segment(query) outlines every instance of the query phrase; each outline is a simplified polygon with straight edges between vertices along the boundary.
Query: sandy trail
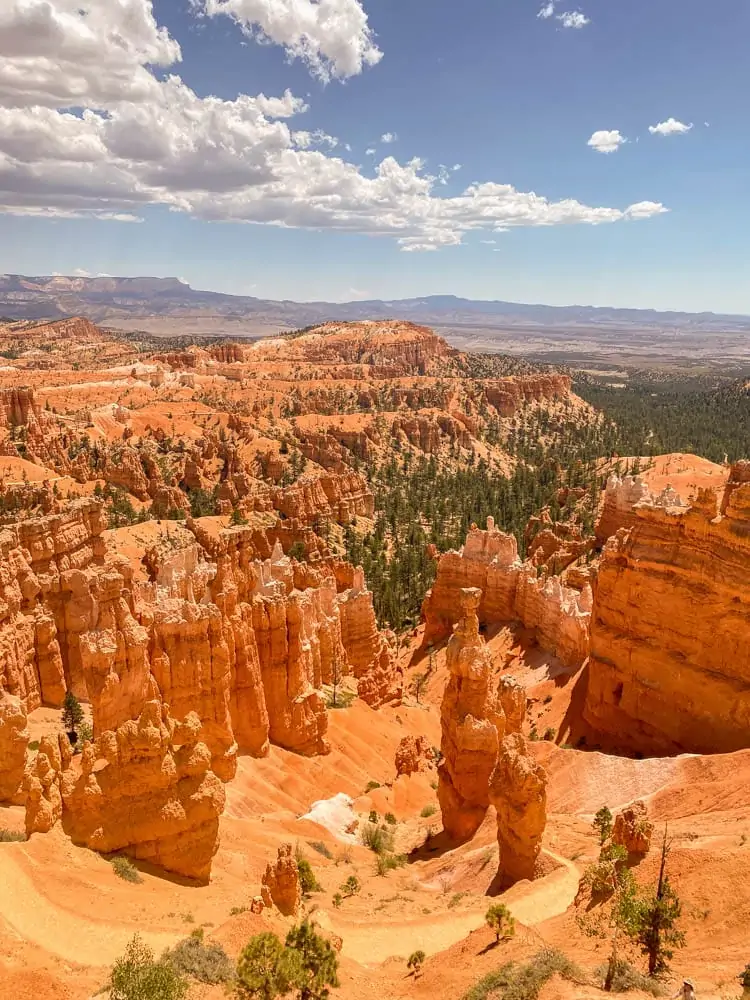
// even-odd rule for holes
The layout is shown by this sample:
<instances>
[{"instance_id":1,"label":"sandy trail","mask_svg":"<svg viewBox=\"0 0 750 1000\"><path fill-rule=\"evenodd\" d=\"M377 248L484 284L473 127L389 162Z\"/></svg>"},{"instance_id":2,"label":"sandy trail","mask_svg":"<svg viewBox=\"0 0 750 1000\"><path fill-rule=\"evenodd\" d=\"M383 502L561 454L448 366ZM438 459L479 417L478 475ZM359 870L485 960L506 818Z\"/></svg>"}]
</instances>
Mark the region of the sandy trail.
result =
<instances>
[{"instance_id":1,"label":"sandy trail","mask_svg":"<svg viewBox=\"0 0 750 1000\"><path fill-rule=\"evenodd\" d=\"M362 964L375 964L396 956L405 957L419 948L429 955L445 950L484 925L489 899L477 900L476 909L466 912L445 912L407 920L383 922L376 925L333 921L332 927L343 939L343 954ZM533 883L518 884L503 894L502 900L519 922L527 926L533 926L565 912L573 901L578 889L580 874L576 865L563 857L549 852L561 866L549 875Z\"/></svg>"},{"instance_id":2,"label":"sandy trail","mask_svg":"<svg viewBox=\"0 0 750 1000\"><path fill-rule=\"evenodd\" d=\"M0 853L0 880L3 890L0 894L0 918L20 937L67 961L94 967L110 966L123 952L136 931L158 955L165 948L173 945L181 938L178 934L150 932L137 927L112 924L94 917L87 918L60 907L40 895L32 880L18 866L8 851Z\"/></svg>"}]
</instances>

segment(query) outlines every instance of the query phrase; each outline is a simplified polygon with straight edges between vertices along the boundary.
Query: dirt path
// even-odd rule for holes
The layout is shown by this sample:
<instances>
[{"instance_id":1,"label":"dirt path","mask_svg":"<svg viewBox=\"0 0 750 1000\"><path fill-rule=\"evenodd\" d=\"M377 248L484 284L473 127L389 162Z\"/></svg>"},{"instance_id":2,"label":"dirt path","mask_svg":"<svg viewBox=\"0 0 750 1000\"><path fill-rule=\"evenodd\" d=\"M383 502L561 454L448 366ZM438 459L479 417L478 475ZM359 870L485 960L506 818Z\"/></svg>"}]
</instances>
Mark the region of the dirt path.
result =
<instances>
[{"instance_id":1,"label":"dirt path","mask_svg":"<svg viewBox=\"0 0 750 1000\"><path fill-rule=\"evenodd\" d=\"M97 918L96 913L88 918L59 907L41 895L31 879L20 869L9 851L0 851L0 917L16 934L67 961L95 967L108 966L121 955L134 933L138 931L147 944L158 954L165 948L175 944L180 935L165 933L152 933L136 927L111 924Z\"/></svg>"},{"instance_id":2,"label":"dirt path","mask_svg":"<svg viewBox=\"0 0 750 1000\"><path fill-rule=\"evenodd\" d=\"M477 901L476 909L460 912L450 911L422 917L378 923L341 922L334 920L331 927L343 938L343 954L363 964L376 964L395 956L407 956L419 948L429 955L446 949L483 925L488 902L483 899ZM501 897L518 921L528 926L532 926L565 912L574 899L578 888L580 874L575 864L558 855L550 854L562 866L538 882L518 884Z\"/></svg>"}]
</instances>

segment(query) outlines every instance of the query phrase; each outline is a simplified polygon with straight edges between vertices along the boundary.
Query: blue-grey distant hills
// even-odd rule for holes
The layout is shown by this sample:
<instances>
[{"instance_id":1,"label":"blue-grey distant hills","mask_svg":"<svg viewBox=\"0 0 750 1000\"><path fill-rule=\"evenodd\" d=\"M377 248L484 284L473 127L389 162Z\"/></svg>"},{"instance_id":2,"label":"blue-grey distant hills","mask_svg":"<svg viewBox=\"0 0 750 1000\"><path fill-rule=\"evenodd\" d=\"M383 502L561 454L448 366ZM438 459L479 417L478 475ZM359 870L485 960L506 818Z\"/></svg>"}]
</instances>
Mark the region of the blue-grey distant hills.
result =
<instances>
[{"instance_id":1,"label":"blue-grey distant hills","mask_svg":"<svg viewBox=\"0 0 750 1000\"><path fill-rule=\"evenodd\" d=\"M476 328L533 327L624 327L735 332L750 332L750 316L745 316L580 306L554 306L465 299L447 294L395 300L370 300L339 303L282 301L196 290L176 278L131 277L84 277L0 275L0 314L6 317L36 319L83 315L100 324L133 328L149 320L214 320L219 327L238 325L247 335L256 327L262 333L275 326L285 330L328 320L403 318L430 325Z\"/></svg>"}]
</instances>

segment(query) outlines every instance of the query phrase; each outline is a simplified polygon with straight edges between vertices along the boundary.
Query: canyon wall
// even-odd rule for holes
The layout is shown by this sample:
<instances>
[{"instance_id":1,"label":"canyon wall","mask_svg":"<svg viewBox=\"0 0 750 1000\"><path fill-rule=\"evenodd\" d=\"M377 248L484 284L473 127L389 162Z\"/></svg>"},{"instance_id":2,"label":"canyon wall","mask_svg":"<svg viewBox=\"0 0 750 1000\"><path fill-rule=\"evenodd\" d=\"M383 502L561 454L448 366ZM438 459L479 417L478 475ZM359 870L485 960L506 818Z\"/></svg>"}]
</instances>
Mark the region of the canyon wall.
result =
<instances>
[{"instance_id":1,"label":"canyon wall","mask_svg":"<svg viewBox=\"0 0 750 1000\"><path fill-rule=\"evenodd\" d=\"M750 625L750 463L734 465L719 509L714 492L702 491L692 507L669 507L643 500L634 508L635 520L631 530L622 529L606 544L594 589L589 677L584 712L586 721L621 745L647 754L727 752L750 746L750 662L747 655Z\"/></svg>"},{"instance_id":2,"label":"canyon wall","mask_svg":"<svg viewBox=\"0 0 750 1000\"><path fill-rule=\"evenodd\" d=\"M536 631L540 645L571 668L580 667L588 653L588 634L591 606L591 591L587 584L581 592L563 585L557 577L537 576L537 567L519 560L515 538L496 529L492 518L488 518L486 532L472 526L462 550L447 552L440 557L436 579L424 602L422 611L425 622L425 643L434 642L448 633L460 614L459 593L463 587L477 588L481 594L477 615L481 624L517 621Z\"/></svg>"},{"instance_id":3,"label":"canyon wall","mask_svg":"<svg viewBox=\"0 0 750 1000\"><path fill-rule=\"evenodd\" d=\"M653 494L641 476L627 475L621 478L614 472L608 478L605 488L600 510L595 529L597 543L601 545L621 528L630 528L636 523L637 517L636 506L641 503L667 508L687 506L677 492L668 486L658 494Z\"/></svg>"}]
</instances>

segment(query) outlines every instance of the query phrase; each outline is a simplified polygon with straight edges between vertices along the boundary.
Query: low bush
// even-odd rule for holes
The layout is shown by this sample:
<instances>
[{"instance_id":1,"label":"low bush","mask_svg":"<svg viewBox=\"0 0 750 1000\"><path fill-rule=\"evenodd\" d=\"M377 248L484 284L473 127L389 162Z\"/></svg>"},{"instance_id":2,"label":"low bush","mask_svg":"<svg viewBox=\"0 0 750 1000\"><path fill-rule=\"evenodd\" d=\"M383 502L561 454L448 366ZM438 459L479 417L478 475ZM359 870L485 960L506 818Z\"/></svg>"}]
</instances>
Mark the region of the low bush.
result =
<instances>
[{"instance_id":1,"label":"low bush","mask_svg":"<svg viewBox=\"0 0 750 1000\"><path fill-rule=\"evenodd\" d=\"M161 959L157 961L152 952L143 942L137 934L129 943L123 956L115 962L104 992L108 990L110 1000L172 1000L183 1000L188 990L188 981L171 964Z\"/></svg>"},{"instance_id":2,"label":"low bush","mask_svg":"<svg viewBox=\"0 0 750 1000\"><path fill-rule=\"evenodd\" d=\"M361 833L361 840L364 845L377 854L381 854L392 852L394 844L394 837L393 832L386 827L367 822L362 828Z\"/></svg>"},{"instance_id":3,"label":"low bush","mask_svg":"<svg viewBox=\"0 0 750 1000\"><path fill-rule=\"evenodd\" d=\"M381 787L380 783L374 780L370 780L367 784L365 788L365 794L373 790Z\"/></svg>"},{"instance_id":4,"label":"low bush","mask_svg":"<svg viewBox=\"0 0 750 1000\"><path fill-rule=\"evenodd\" d=\"M361 888L361 883L359 879L356 875L350 875L340 887L342 893L346 896L351 896L360 892Z\"/></svg>"},{"instance_id":5,"label":"low bush","mask_svg":"<svg viewBox=\"0 0 750 1000\"><path fill-rule=\"evenodd\" d=\"M179 942L175 947L164 952L162 960L170 965L179 973L208 984L217 984L231 981L234 977L233 965L222 946L213 942L206 944L203 939L203 928L195 930L188 938Z\"/></svg>"},{"instance_id":6,"label":"low bush","mask_svg":"<svg viewBox=\"0 0 750 1000\"><path fill-rule=\"evenodd\" d=\"M665 991L658 981L641 973L625 960L617 961L611 984L611 992L620 993L636 990L648 993L656 997L663 996ZM603 982L607 976L608 966L599 966L595 971L596 976Z\"/></svg>"},{"instance_id":7,"label":"low bush","mask_svg":"<svg viewBox=\"0 0 750 1000\"><path fill-rule=\"evenodd\" d=\"M424 806L419 815L423 818L428 818L434 815L437 811L437 806L433 803L431 803L425 806Z\"/></svg>"},{"instance_id":8,"label":"low bush","mask_svg":"<svg viewBox=\"0 0 750 1000\"><path fill-rule=\"evenodd\" d=\"M384 817L385 822L390 825L396 825L397 821L395 816L392 812L387 812Z\"/></svg>"},{"instance_id":9,"label":"low bush","mask_svg":"<svg viewBox=\"0 0 750 1000\"><path fill-rule=\"evenodd\" d=\"M321 887L316 878L313 868L308 860L303 858L297 860L297 864L300 880L300 884L303 894L308 895L311 893L321 891Z\"/></svg>"},{"instance_id":10,"label":"low bush","mask_svg":"<svg viewBox=\"0 0 750 1000\"><path fill-rule=\"evenodd\" d=\"M407 855L399 855L391 853L382 853L377 855L376 866L376 873L380 876L384 876L390 871L405 866L407 862Z\"/></svg>"},{"instance_id":11,"label":"low bush","mask_svg":"<svg viewBox=\"0 0 750 1000\"><path fill-rule=\"evenodd\" d=\"M19 842L27 841L25 833L18 831L14 831L3 828L0 828L0 843Z\"/></svg>"},{"instance_id":12,"label":"low bush","mask_svg":"<svg viewBox=\"0 0 750 1000\"><path fill-rule=\"evenodd\" d=\"M562 953L554 949L545 948L534 956L527 964L520 966L515 963L507 963L484 977L462 996L461 1000L530 1000L536 1000L545 984L556 974L569 981L580 982L585 980L585 974Z\"/></svg>"},{"instance_id":13,"label":"low bush","mask_svg":"<svg viewBox=\"0 0 750 1000\"><path fill-rule=\"evenodd\" d=\"M315 841L313 842L308 842L310 847L318 853L329 860L333 860L333 854L326 844L321 841Z\"/></svg>"},{"instance_id":14,"label":"low bush","mask_svg":"<svg viewBox=\"0 0 750 1000\"><path fill-rule=\"evenodd\" d=\"M110 861L114 872L118 877L124 880L136 884L140 884L143 880L141 874L133 863L128 857L122 856L116 856Z\"/></svg>"}]
</instances>

